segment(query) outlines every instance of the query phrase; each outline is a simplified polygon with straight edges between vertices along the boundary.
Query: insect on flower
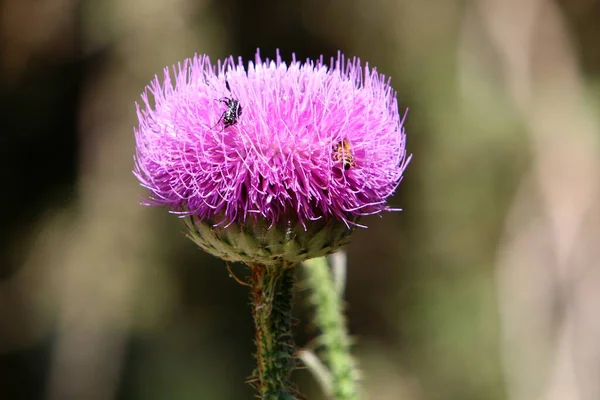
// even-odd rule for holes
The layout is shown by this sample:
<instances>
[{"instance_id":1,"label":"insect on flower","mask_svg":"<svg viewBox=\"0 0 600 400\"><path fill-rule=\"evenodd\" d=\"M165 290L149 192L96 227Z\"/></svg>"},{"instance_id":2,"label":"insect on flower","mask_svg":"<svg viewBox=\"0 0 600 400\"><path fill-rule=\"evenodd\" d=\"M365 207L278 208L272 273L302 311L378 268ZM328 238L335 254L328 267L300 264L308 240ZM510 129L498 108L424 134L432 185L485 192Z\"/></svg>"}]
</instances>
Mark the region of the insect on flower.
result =
<instances>
[{"instance_id":1,"label":"insect on flower","mask_svg":"<svg viewBox=\"0 0 600 400\"><path fill-rule=\"evenodd\" d=\"M221 115L219 119L212 129L218 125L223 120L223 129L224 129L237 123L238 119L242 114L242 107L237 99L228 97L223 97L223 98L217 100L225 104L227 108ZM229 83L226 78L225 82L227 90L231 93Z\"/></svg>"},{"instance_id":2,"label":"insect on flower","mask_svg":"<svg viewBox=\"0 0 600 400\"><path fill-rule=\"evenodd\" d=\"M347 139L343 139L343 140L337 143L333 148L333 160L337 163L341 162L344 170L348 170L352 167L355 167L356 165L350 143Z\"/></svg>"}]
</instances>

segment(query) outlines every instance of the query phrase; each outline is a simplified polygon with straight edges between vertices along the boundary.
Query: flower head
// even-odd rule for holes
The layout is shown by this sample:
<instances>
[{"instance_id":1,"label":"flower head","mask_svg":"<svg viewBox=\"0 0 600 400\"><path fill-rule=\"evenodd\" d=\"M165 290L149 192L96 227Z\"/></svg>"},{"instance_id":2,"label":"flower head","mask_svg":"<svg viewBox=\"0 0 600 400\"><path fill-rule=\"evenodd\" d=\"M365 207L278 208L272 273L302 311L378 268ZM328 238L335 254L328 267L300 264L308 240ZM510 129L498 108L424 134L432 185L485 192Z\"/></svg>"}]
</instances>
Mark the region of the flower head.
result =
<instances>
[{"instance_id":1,"label":"flower head","mask_svg":"<svg viewBox=\"0 0 600 400\"><path fill-rule=\"evenodd\" d=\"M403 121L399 114L396 96L385 77L367 65L362 67L358 58L347 62L341 54L327 66L323 60L300 62L294 58L288 66L278 55L274 61L262 60L257 51L256 59L245 67L241 59L236 63L232 57L214 66L206 55L196 56L173 68L173 78L166 67L162 82L156 76L142 96L142 105L136 105L140 125L135 130L136 146L135 175L151 193L147 204L168 206L171 211L191 218L196 223L207 223L213 229L237 225L242 227L259 222L267 228L300 224L305 232L315 220L327 225L331 221L342 222L348 229L356 224L360 216L390 210L385 201L395 190L410 159L406 154Z\"/></svg>"}]
</instances>

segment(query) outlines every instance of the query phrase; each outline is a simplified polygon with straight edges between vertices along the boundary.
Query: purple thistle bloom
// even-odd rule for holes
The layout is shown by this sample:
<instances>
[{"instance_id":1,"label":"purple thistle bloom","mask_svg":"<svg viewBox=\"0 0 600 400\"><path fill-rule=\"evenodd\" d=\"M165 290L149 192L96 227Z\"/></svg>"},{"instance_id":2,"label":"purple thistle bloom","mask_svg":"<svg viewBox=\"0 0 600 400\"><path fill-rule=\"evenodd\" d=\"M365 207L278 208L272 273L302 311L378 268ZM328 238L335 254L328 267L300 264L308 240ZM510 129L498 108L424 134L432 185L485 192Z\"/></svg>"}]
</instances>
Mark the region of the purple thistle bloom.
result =
<instances>
[{"instance_id":1,"label":"purple thistle bloom","mask_svg":"<svg viewBox=\"0 0 600 400\"><path fill-rule=\"evenodd\" d=\"M276 61L261 60L259 52L246 69L240 57L237 65L232 57L214 66L206 55L196 56L173 68L174 82L167 67L162 82L156 76L142 96L143 105L137 104L139 127L135 129L136 146L135 175L152 194L146 204L167 206L174 213L193 217L195 221L210 222L212 227L226 227L232 224L242 225L262 219L270 227L293 218L306 230L312 220L340 220L349 228L360 216L391 210L385 200L394 193L410 160L406 153L403 120L399 115L396 94L385 77L369 66L362 67L358 58L347 62L341 54L327 66L322 60L299 62L294 58L288 66L277 53Z\"/></svg>"},{"instance_id":2,"label":"purple thistle bloom","mask_svg":"<svg viewBox=\"0 0 600 400\"><path fill-rule=\"evenodd\" d=\"M346 63L341 55L327 68L322 61L301 63L294 59L288 67L277 54L276 61L263 61L257 53L255 63L250 62L246 71L240 58L237 66L231 57L215 69L206 55L187 60L175 70L175 86L166 67L163 83L156 76L148 88L154 100L153 107L147 92L142 95L144 110L138 105L139 128L135 130L137 149L135 174L152 195L151 204L161 205L206 219L221 213L227 222L243 223L250 214L262 216L273 223L289 210L295 210L301 223L330 216L351 223L353 216L377 213L386 209L386 199L395 191L409 160L406 156L404 131L394 92L383 76L367 66L362 69L358 58ZM225 97L238 100L244 111L235 124L225 128L220 124L212 128L228 107L214 100ZM345 140L349 143L348 156L353 158L353 167L346 169L336 160L335 146ZM233 92L226 90L226 78Z\"/></svg>"}]
</instances>

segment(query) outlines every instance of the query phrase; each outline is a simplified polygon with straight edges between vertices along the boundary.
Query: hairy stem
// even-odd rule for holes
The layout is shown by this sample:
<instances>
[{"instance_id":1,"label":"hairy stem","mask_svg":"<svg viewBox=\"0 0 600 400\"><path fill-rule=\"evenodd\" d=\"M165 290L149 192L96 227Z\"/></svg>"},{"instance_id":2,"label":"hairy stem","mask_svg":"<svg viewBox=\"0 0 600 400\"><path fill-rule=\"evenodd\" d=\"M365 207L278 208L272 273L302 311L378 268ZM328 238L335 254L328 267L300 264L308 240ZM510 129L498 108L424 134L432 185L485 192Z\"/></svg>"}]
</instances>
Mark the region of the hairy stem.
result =
<instances>
[{"instance_id":1,"label":"hairy stem","mask_svg":"<svg viewBox=\"0 0 600 400\"><path fill-rule=\"evenodd\" d=\"M295 347L292 336L292 316L293 292L295 280L294 267L290 265L275 266L251 265L251 293L253 312L256 330L255 342L257 347L257 368L255 372L256 386L263 400L295 400L294 390L291 386L290 375L296 365L295 360Z\"/></svg>"},{"instance_id":2,"label":"hairy stem","mask_svg":"<svg viewBox=\"0 0 600 400\"><path fill-rule=\"evenodd\" d=\"M311 292L311 301L315 308L314 322L321 333L317 340L323 358L330 371L330 391L335 400L357 400L359 396L357 386L357 378L358 374L355 368L355 363L350 353L350 341L346 328L342 301L339 288L337 288L327 264L326 258L312 259L304 262L307 278L306 284Z\"/></svg>"}]
</instances>

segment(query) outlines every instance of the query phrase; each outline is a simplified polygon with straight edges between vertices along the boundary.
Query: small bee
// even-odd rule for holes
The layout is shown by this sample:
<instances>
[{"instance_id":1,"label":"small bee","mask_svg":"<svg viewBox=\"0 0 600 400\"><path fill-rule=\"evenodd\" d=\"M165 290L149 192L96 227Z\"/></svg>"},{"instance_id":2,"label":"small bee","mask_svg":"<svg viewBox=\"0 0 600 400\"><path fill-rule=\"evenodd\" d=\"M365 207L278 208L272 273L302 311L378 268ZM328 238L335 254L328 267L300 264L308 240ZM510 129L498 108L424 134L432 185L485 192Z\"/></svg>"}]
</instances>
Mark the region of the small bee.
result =
<instances>
[{"instance_id":1,"label":"small bee","mask_svg":"<svg viewBox=\"0 0 600 400\"><path fill-rule=\"evenodd\" d=\"M223 129L236 124L239 118L242 114L242 107L237 99L228 97L223 97L217 101L219 101L225 104L227 108L221 115L219 119L213 128L217 126L223 120ZM229 92L231 91L228 81L226 79L226 87Z\"/></svg>"},{"instance_id":2,"label":"small bee","mask_svg":"<svg viewBox=\"0 0 600 400\"><path fill-rule=\"evenodd\" d=\"M333 159L336 163L341 162L344 170L348 170L352 167L355 167L356 165L350 143L346 138L342 140L333 146Z\"/></svg>"}]
</instances>

